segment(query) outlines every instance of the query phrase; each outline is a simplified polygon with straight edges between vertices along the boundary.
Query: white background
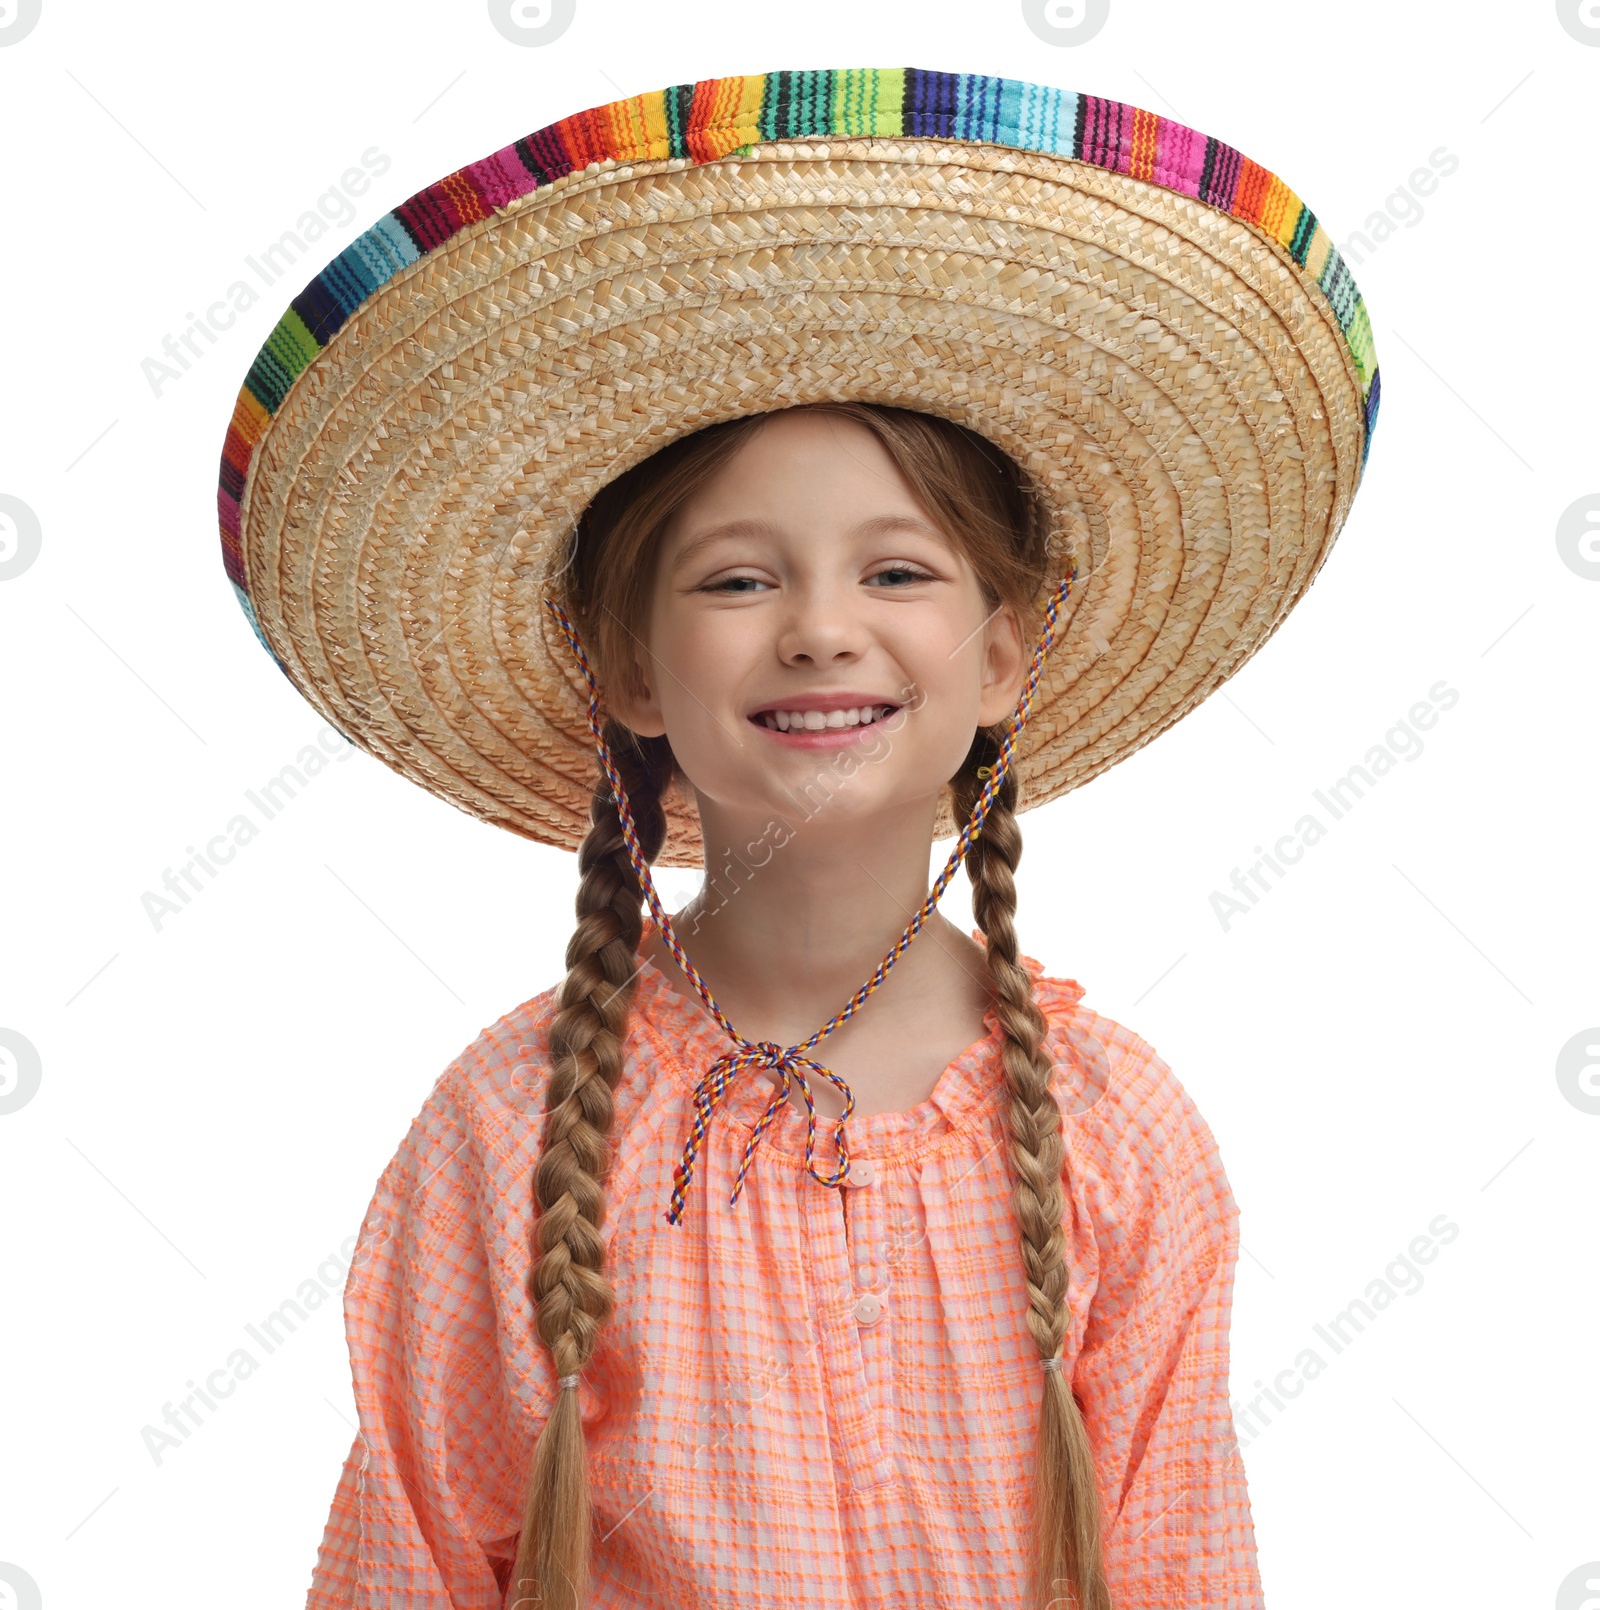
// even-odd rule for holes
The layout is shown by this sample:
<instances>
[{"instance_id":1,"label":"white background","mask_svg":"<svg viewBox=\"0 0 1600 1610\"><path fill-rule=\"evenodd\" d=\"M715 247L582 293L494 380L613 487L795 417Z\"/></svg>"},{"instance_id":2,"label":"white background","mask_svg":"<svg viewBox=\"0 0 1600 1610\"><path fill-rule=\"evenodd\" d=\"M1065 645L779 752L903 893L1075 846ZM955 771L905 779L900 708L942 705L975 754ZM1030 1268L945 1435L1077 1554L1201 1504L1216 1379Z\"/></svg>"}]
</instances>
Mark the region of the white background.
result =
<instances>
[{"instance_id":1,"label":"white background","mask_svg":"<svg viewBox=\"0 0 1600 1610\"><path fill-rule=\"evenodd\" d=\"M0 1120L0 1219L5 1223L0 1558L32 1577L47 1610L121 1603L250 1609L301 1604L354 1417L336 1296L159 1465L141 1435L356 1231L378 1177L440 1071L486 1025L557 979L570 926L574 861L461 815L359 753L330 766L159 931L140 901L322 730L252 637L221 570L213 493L222 438L245 369L294 290L359 232L422 185L567 113L670 83L779 68L902 65L993 73L1113 97L1181 118L1284 175L1342 243L1380 210L1404 220L1354 267L1374 324L1384 396L1368 474L1334 554L1289 623L1221 693L1107 776L1024 819L1023 946L1170 1061L1216 1134L1243 1214L1233 1333L1233 1396L1251 1399L1441 1213L1460 1229L1431 1266L1252 1440L1245 1453L1268 1602L1279 1607L1554 1604L1569 1573L1600 1556L1595 1460L1595 1184L1600 1121L1557 1086L1557 1053L1600 1019L1595 943L1595 680L1600 561L1578 574L1557 551L1557 519L1596 487L1593 108L1600 69L1600 8L1587 45L1562 28L1555 5L1114 1L1106 27L1077 47L1036 38L1017 6L813 0L804 7L582 0L565 35L538 49L505 41L479 3L44 4L38 26L0 52L0 141L5 173L0 488L39 517L40 557L0 587L5 827L0 1024L38 1049L39 1092ZM140 367L373 146L393 162L350 220L156 396ZM1268 895L1225 930L1210 900L1443 679L1460 700ZM1400 188L1442 146L1459 164L1418 207Z\"/></svg>"}]
</instances>

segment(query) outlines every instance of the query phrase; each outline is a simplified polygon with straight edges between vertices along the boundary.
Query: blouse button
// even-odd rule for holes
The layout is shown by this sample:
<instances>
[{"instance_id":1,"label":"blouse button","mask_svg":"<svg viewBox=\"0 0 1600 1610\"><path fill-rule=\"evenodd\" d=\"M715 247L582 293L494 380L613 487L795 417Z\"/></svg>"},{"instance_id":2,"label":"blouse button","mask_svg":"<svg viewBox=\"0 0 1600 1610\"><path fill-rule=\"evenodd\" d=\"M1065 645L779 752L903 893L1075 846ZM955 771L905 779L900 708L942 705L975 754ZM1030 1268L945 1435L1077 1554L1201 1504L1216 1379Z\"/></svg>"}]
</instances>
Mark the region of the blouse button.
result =
<instances>
[{"instance_id":1,"label":"blouse button","mask_svg":"<svg viewBox=\"0 0 1600 1610\"><path fill-rule=\"evenodd\" d=\"M868 1292L859 1297L853 1307L853 1312L858 1322L864 1326L874 1324L881 1316L883 1308L882 1302L875 1294Z\"/></svg>"},{"instance_id":2,"label":"blouse button","mask_svg":"<svg viewBox=\"0 0 1600 1610\"><path fill-rule=\"evenodd\" d=\"M849 1185L870 1186L875 1182L876 1176L875 1170L870 1160L859 1159L851 1161L845 1184Z\"/></svg>"}]
</instances>

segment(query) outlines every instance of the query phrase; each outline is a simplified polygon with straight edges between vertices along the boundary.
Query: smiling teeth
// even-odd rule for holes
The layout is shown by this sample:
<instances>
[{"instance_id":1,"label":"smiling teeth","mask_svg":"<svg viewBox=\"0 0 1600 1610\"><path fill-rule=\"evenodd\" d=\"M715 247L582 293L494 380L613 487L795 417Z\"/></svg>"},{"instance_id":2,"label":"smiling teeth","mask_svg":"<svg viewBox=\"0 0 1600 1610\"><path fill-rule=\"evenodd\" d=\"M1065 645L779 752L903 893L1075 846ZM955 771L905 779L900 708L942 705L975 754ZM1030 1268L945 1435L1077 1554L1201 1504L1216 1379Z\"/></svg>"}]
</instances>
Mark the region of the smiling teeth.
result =
<instances>
[{"instance_id":1,"label":"smiling teeth","mask_svg":"<svg viewBox=\"0 0 1600 1610\"><path fill-rule=\"evenodd\" d=\"M762 725L781 731L815 731L853 727L871 723L881 717L889 707L867 706L830 711L770 711L762 713L758 718Z\"/></svg>"}]
</instances>

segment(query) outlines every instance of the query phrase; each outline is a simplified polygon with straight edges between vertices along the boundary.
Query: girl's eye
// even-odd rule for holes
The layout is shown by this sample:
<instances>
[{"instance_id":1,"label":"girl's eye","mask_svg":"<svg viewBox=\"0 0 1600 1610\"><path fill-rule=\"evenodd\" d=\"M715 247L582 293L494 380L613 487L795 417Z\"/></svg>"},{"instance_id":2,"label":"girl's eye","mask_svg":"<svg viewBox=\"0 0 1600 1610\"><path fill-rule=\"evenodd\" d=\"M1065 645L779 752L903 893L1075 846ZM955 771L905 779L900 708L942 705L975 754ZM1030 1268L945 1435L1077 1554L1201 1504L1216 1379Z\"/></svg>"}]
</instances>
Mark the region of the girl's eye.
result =
<instances>
[{"instance_id":1,"label":"girl's eye","mask_svg":"<svg viewBox=\"0 0 1600 1610\"><path fill-rule=\"evenodd\" d=\"M889 589L901 588L915 582L933 579L929 573L908 565L897 564L875 573L867 579L871 582L884 582Z\"/></svg>"},{"instance_id":2,"label":"girl's eye","mask_svg":"<svg viewBox=\"0 0 1600 1610\"><path fill-rule=\"evenodd\" d=\"M701 590L715 593L720 592L739 594L747 593L765 585L759 578L744 576L731 576L714 580L705 584Z\"/></svg>"}]
</instances>

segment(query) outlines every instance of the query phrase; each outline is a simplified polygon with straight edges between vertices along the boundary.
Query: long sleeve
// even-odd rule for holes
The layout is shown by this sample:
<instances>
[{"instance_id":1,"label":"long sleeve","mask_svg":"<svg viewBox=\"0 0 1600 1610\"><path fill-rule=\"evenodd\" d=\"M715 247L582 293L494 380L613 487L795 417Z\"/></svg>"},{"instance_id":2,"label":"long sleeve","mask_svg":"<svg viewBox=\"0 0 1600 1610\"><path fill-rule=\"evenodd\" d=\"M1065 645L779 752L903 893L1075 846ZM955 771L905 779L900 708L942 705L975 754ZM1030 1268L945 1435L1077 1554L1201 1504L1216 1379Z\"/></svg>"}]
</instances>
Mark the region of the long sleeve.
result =
<instances>
[{"instance_id":1,"label":"long sleeve","mask_svg":"<svg viewBox=\"0 0 1600 1610\"><path fill-rule=\"evenodd\" d=\"M527 1448L508 1431L520 1414L505 1389L489 1260L481 1215L484 1160L447 1074L435 1088L375 1189L345 1289L344 1315L360 1425L335 1492L306 1604L312 1610L500 1610L514 1546Z\"/></svg>"},{"instance_id":2,"label":"long sleeve","mask_svg":"<svg viewBox=\"0 0 1600 1610\"><path fill-rule=\"evenodd\" d=\"M1092 1326L1073 1378L1096 1454L1103 1506L1112 1519L1105 1536L1107 1576L1116 1610L1260 1610L1263 1603L1246 1482L1229 1406L1229 1321L1238 1243L1238 1213L1212 1137L1186 1098L1177 1152L1108 1273L1113 1322L1099 1338Z\"/></svg>"}]
</instances>

